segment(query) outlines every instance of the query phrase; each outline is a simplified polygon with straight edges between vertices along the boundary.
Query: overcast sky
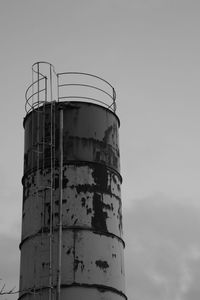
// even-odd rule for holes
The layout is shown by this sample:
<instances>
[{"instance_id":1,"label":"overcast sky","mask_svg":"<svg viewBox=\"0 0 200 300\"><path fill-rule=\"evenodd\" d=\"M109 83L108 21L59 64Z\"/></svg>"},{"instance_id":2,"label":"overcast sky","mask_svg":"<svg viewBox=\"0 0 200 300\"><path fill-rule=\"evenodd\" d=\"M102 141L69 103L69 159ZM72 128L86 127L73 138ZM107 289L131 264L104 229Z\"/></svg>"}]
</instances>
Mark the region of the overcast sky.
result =
<instances>
[{"instance_id":1,"label":"overcast sky","mask_svg":"<svg viewBox=\"0 0 200 300\"><path fill-rule=\"evenodd\" d=\"M23 141L24 93L31 81L31 66L34 62L44 60L53 63L57 72L70 71L79 71L93 73L106 79L115 87L117 94L117 113L121 120L120 137L122 176L123 176L122 194L124 223L127 297L131 300L199 300L200 296L200 154L200 100L200 0L33 0L0 0L0 85L1 89L0 130L1 146L0 169L0 277L7 287L18 287L19 267L19 254L18 245L20 240L22 197L21 178L23 174ZM16 295L6 299L17 299Z\"/></svg>"}]
</instances>

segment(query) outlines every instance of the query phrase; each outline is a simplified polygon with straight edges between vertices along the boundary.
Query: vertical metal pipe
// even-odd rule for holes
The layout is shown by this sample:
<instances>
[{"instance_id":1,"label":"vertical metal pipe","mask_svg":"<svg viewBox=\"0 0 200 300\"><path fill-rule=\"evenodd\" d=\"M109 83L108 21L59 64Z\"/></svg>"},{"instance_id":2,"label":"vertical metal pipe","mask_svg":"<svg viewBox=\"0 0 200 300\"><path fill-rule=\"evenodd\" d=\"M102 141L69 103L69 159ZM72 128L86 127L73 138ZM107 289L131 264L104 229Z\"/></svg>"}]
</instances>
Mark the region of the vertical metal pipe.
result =
<instances>
[{"instance_id":1,"label":"vertical metal pipe","mask_svg":"<svg viewBox=\"0 0 200 300\"><path fill-rule=\"evenodd\" d=\"M59 103L59 96L60 98L59 93L59 74L55 74L57 75L57 100Z\"/></svg>"},{"instance_id":2,"label":"vertical metal pipe","mask_svg":"<svg viewBox=\"0 0 200 300\"><path fill-rule=\"evenodd\" d=\"M58 261L57 280L57 300L60 300L61 288L61 273L62 253L62 208L63 188L63 110L61 107L60 112L60 124L59 143L60 160L59 177L59 223L58 242Z\"/></svg>"},{"instance_id":3,"label":"vertical metal pipe","mask_svg":"<svg viewBox=\"0 0 200 300\"><path fill-rule=\"evenodd\" d=\"M37 81L38 79L37 88L37 105L36 109L37 119L37 123L36 130L37 134L36 149L35 151L36 155L37 166L36 175L37 188L36 197L38 203L39 193L39 183L40 185L39 178L39 173L38 175L40 164L40 127L40 113L39 109L40 105L40 74L40 67L38 62L37 65ZM34 268L34 280L36 283L36 277L35 279L36 273ZM35 289L34 292L34 300L36 296L35 295ZM35 251L36 247L34 244L34 249ZM36 264L36 260L34 264L35 266ZM35 282L34 284L34 290L35 288Z\"/></svg>"},{"instance_id":4,"label":"vertical metal pipe","mask_svg":"<svg viewBox=\"0 0 200 300\"><path fill-rule=\"evenodd\" d=\"M50 129L50 144L49 142L51 159L50 165L51 169L50 180L50 215L49 242L49 300L53 299L52 298L52 247L53 229L52 231L53 225L53 188L52 184L53 180L53 173L52 165L53 167L52 146L53 142L52 123L52 86L51 69L51 65L50 68L49 89L50 103L51 107L50 108L50 122L51 120Z\"/></svg>"}]
</instances>

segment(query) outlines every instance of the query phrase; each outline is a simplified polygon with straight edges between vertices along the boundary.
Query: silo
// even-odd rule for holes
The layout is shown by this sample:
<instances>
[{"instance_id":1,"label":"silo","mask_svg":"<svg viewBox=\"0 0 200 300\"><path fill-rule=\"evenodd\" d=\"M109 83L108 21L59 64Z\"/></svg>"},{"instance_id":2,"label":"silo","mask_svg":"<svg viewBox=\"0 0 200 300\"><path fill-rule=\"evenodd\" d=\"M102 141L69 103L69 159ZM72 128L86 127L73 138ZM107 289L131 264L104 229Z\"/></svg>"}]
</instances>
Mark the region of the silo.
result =
<instances>
[{"instance_id":1,"label":"silo","mask_svg":"<svg viewBox=\"0 0 200 300\"><path fill-rule=\"evenodd\" d=\"M115 91L109 83L99 77L90 74L74 72L56 73L52 65L48 63L38 62L32 66L33 76L33 82L26 92L26 115L24 119L25 140L24 155L24 175L22 179L23 189L22 236L20 246L21 254L20 277L20 290L19 299L30 300L62 300L66 299L75 300L119 300L126 299L125 292L125 284L124 263L123 259L124 243L122 235L122 209L120 192L122 180L120 173L120 162L118 132L120 123L115 111Z\"/></svg>"}]
</instances>

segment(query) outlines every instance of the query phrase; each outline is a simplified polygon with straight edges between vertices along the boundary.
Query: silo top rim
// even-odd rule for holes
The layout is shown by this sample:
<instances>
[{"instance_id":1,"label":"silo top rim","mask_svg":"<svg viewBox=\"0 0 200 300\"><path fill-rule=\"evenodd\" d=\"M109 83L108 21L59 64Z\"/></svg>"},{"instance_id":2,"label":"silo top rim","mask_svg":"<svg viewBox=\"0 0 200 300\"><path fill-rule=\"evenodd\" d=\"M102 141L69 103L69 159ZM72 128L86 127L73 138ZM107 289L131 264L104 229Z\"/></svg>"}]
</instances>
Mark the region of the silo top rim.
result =
<instances>
[{"instance_id":1,"label":"silo top rim","mask_svg":"<svg viewBox=\"0 0 200 300\"><path fill-rule=\"evenodd\" d=\"M116 111L116 93L114 88L109 82L98 76L89 73L79 72L68 72L56 73L54 66L50 63L41 61L42 62L36 62L32 67L32 83L27 89L25 95L26 100L25 105L25 109L27 114L33 110L38 108L44 104L51 103L52 101L61 102L65 102L67 101L74 102L72 101L79 102L80 100L84 102L95 103L106 108L115 113Z\"/></svg>"},{"instance_id":2,"label":"silo top rim","mask_svg":"<svg viewBox=\"0 0 200 300\"><path fill-rule=\"evenodd\" d=\"M73 106L73 104L76 105L89 105L99 107L99 108L104 110L108 112L109 113L113 114L117 120L119 128L120 126L120 120L116 113L115 113L111 110L101 105L95 103L83 101L64 101L60 102L56 102L56 107L57 105L62 107L63 109L66 106L71 106L69 105ZM32 113L34 111L36 111L36 109L33 110L26 114L26 116L24 117L23 124L23 128L27 119ZM48 106L52 103L48 103L46 105Z\"/></svg>"}]
</instances>

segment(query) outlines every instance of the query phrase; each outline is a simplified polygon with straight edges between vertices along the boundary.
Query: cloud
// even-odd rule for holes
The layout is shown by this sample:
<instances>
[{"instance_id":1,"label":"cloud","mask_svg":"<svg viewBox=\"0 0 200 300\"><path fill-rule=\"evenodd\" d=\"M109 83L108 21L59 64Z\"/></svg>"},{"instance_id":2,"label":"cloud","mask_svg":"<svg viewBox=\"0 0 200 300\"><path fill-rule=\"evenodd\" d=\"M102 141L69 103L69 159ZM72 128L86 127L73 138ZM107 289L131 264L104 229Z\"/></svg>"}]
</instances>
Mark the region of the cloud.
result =
<instances>
[{"instance_id":1,"label":"cloud","mask_svg":"<svg viewBox=\"0 0 200 300\"><path fill-rule=\"evenodd\" d=\"M135 200L131 210L124 212L124 228L126 243L125 259L126 263L126 271L127 293L129 300L192 300L199 299L200 291L198 282L200 277L200 207L191 202L185 201L177 201L169 199L160 195L143 199Z\"/></svg>"},{"instance_id":2,"label":"cloud","mask_svg":"<svg viewBox=\"0 0 200 300\"><path fill-rule=\"evenodd\" d=\"M22 203L21 205L22 199L22 189L23 188L19 189L19 181L13 183L14 180L10 179L7 169L6 171L4 167L0 162L0 197L1 201L0 218L0 235L5 235L14 237L15 236L19 236L20 229L21 225L21 211Z\"/></svg>"},{"instance_id":3,"label":"cloud","mask_svg":"<svg viewBox=\"0 0 200 300\"><path fill-rule=\"evenodd\" d=\"M125 252L127 295L130 300L199 300L200 290L199 286L200 270L200 206L197 205L197 201L179 200L173 200L161 195L157 196L134 200L133 205L129 210L125 210L123 215L126 246ZM0 251L2 259L0 259L0 276L9 288L16 286L18 289L19 267L19 253L18 246L20 237L15 234L8 234L8 230L3 233L0 229ZM10 300L16 299L16 295L7 297ZM13 226L15 222L12 220Z\"/></svg>"},{"instance_id":4,"label":"cloud","mask_svg":"<svg viewBox=\"0 0 200 300\"><path fill-rule=\"evenodd\" d=\"M183 282L186 284L183 284L182 293L182 298L179 299L188 300L198 300L200 295L200 288L199 284L200 274L200 250L196 247L192 247L189 252L188 255L185 266L184 265L185 274L185 278L183 276ZM184 278L185 279L185 283L184 280Z\"/></svg>"},{"instance_id":5,"label":"cloud","mask_svg":"<svg viewBox=\"0 0 200 300\"><path fill-rule=\"evenodd\" d=\"M1 257L0 262L0 289L5 283L5 291L7 291L15 287L15 291L19 290L18 289L19 283L19 254L20 256L19 250L17 251L19 243L18 239L13 237L8 237L8 236L4 234L0 234L0 241L1 239L0 248ZM7 299L9 300L13 300L17 298L17 294L13 295L5 296L6 297L1 299L3 300Z\"/></svg>"}]
</instances>

